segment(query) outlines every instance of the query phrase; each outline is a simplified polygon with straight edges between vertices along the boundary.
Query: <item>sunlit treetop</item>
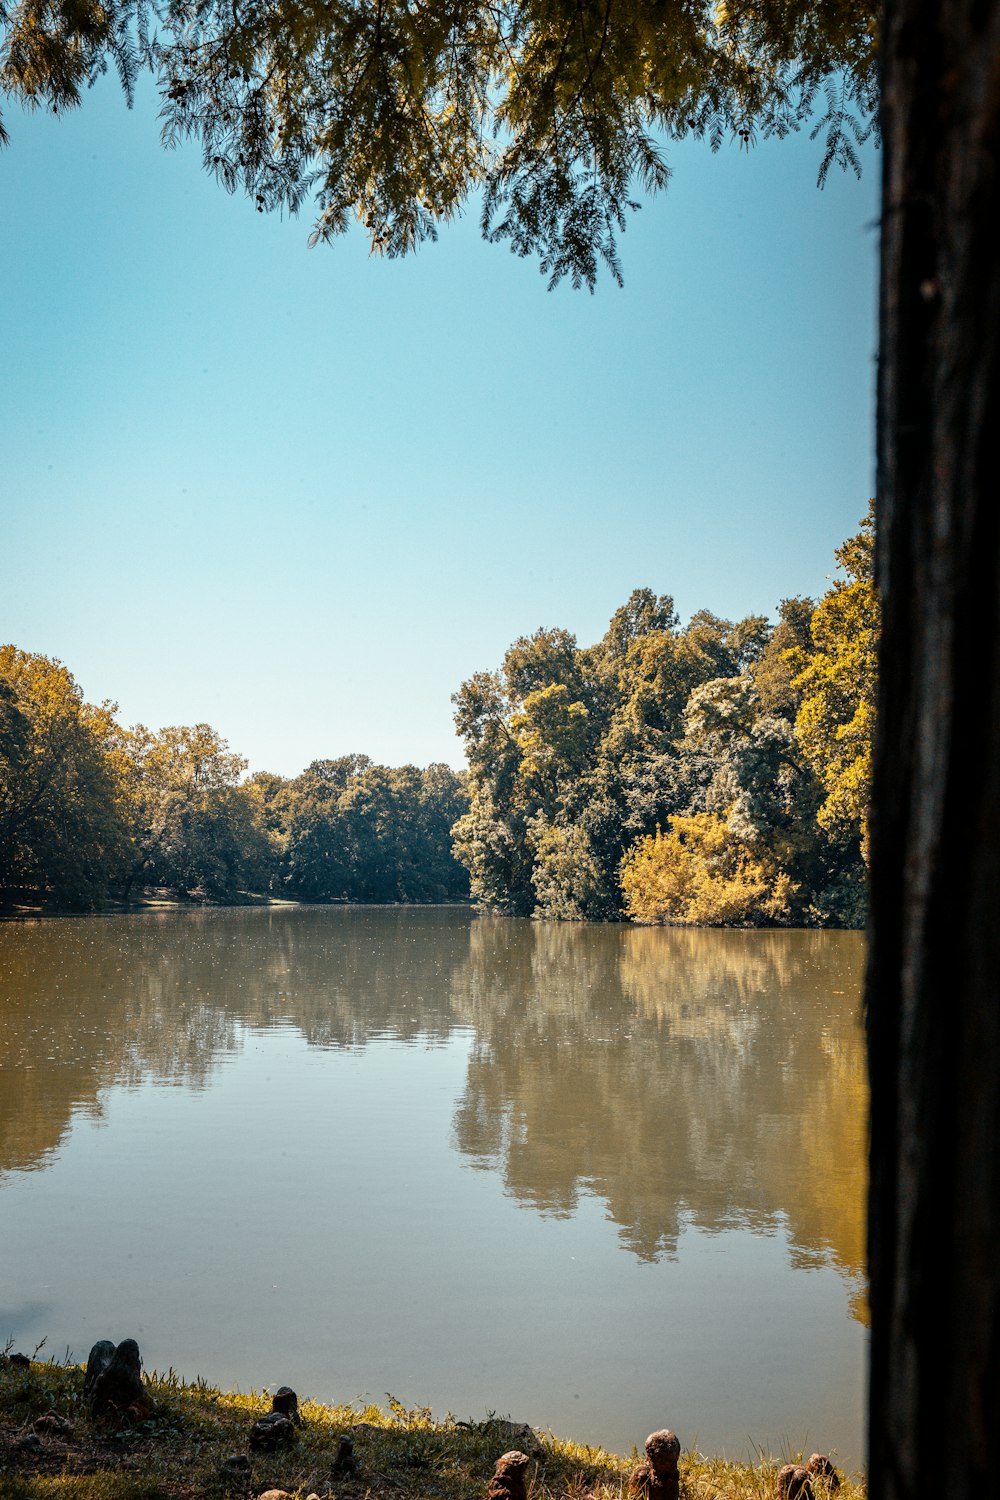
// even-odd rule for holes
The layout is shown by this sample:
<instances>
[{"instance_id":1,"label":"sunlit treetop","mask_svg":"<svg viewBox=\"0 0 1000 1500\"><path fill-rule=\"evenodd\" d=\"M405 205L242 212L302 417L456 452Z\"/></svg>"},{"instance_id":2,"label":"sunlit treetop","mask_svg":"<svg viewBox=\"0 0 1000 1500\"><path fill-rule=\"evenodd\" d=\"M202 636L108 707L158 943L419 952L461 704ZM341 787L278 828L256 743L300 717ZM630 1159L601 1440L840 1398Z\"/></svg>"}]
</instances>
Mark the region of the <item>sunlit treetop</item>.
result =
<instances>
[{"instance_id":1,"label":"sunlit treetop","mask_svg":"<svg viewBox=\"0 0 1000 1500\"><path fill-rule=\"evenodd\" d=\"M231 191L242 187L263 210L315 205L314 240L329 240L358 219L367 227L374 251L396 257L430 238L476 193L485 236L537 256L550 280L593 286L601 262L621 281L615 238L636 195L666 186L668 141L689 136L746 143L806 126L823 141L818 166L821 182L832 164L859 170L858 145L873 129L877 93L875 11L870 0L513 0L424 3L414 0L38 0L0 1L0 79L6 94L60 111L79 103L83 89L111 64L129 96L141 69L153 72L161 95L164 139L199 138L206 166Z\"/></svg>"}]
</instances>

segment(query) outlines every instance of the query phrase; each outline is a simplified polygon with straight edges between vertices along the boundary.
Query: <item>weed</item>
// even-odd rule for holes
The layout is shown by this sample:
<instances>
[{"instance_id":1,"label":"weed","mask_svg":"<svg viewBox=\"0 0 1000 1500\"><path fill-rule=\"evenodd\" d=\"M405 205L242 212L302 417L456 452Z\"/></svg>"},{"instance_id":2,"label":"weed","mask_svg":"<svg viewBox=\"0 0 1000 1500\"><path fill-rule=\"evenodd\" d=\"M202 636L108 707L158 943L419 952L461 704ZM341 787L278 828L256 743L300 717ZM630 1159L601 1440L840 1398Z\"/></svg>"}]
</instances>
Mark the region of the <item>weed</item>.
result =
<instances>
[{"instance_id":1,"label":"weed","mask_svg":"<svg viewBox=\"0 0 1000 1500\"><path fill-rule=\"evenodd\" d=\"M117 1429L89 1421L82 1393L83 1369L66 1361L17 1366L0 1360L0 1500L246 1500L276 1487L301 1500L314 1493L326 1500L481 1500L499 1455L514 1446L530 1450L528 1500L626 1500L628 1474L635 1460L611 1455L598 1448L531 1432L492 1413L483 1421L433 1420L427 1407L409 1407L390 1395L386 1411L372 1404L321 1405L305 1399L301 1405L303 1424L290 1448L273 1454L248 1453L249 1428L271 1405L264 1393L221 1392L200 1377L187 1384L172 1370L146 1377L156 1412L149 1420ZM777 1462L759 1455L757 1464L737 1464L688 1452L681 1457L681 1500L773 1500ZM350 1435L360 1470L356 1477L333 1476L332 1465L340 1435ZM35 1422L50 1411L66 1421L68 1432L39 1425L39 1445L23 1445ZM863 1482L847 1480L836 1500L867 1500ZM821 1484L815 1500L830 1500ZM245 1454L250 1464L226 1461Z\"/></svg>"}]
</instances>

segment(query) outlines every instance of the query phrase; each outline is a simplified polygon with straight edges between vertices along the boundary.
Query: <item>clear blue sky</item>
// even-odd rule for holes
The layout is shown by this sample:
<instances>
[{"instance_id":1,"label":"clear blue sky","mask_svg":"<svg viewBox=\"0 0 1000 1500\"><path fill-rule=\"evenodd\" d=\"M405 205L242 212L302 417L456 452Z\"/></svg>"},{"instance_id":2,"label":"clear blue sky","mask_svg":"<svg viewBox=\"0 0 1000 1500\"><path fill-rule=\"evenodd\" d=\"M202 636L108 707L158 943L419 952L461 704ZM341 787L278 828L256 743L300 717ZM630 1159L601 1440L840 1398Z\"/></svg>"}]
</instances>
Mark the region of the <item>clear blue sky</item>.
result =
<instances>
[{"instance_id":1,"label":"clear blue sky","mask_svg":"<svg viewBox=\"0 0 1000 1500\"><path fill-rule=\"evenodd\" d=\"M508 643L541 625L563 625L589 645L636 585L673 594L683 618L702 606L727 616L773 611L782 596L823 591L837 545L856 528L872 488L878 154L869 150L862 182L834 174L822 193L815 186L820 147L805 137L715 155L698 143L671 148L668 192L632 219L621 246L627 285L549 292L534 263L480 242L475 207L437 243L401 263L369 259L364 233L309 251L310 219L265 218L203 174L196 149L164 152L149 92L130 113L107 79L67 118L4 112L13 142L0 156L2 523L1 640L63 659L90 699L116 698L126 723L211 723L257 768L293 775L311 759L359 750L388 763L461 762L449 696L472 671L497 666Z\"/></svg>"}]
</instances>

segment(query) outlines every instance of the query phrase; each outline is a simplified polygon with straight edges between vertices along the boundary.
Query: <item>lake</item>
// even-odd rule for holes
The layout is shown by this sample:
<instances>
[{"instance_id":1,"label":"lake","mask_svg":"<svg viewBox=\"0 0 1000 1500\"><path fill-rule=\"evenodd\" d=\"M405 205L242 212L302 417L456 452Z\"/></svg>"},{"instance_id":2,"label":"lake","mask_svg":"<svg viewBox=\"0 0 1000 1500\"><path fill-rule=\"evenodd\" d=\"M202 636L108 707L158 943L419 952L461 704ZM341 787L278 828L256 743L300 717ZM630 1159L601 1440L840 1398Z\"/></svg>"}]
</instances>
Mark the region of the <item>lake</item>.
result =
<instances>
[{"instance_id":1,"label":"lake","mask_svg":"<svg viewBox=\"0 0 1000 1500\"><path fill-rule=\"evenodd\" d=\"M495 1413L625 1453L655 1428L671 1425L686 1446L732 1457L832 1450L850 1470L863 1464L866 1286L864 1275L866 1084L859 1007L865 943L856 932L709 931L545 924L476 915L463 908L277 908L58 919L0 926L0 1343L83 1360L95 1339L137 1337L146 1366L245 1390L293 1385L301 1399L401 1401L466 1418Z\"/></svg>"}]
</instances>

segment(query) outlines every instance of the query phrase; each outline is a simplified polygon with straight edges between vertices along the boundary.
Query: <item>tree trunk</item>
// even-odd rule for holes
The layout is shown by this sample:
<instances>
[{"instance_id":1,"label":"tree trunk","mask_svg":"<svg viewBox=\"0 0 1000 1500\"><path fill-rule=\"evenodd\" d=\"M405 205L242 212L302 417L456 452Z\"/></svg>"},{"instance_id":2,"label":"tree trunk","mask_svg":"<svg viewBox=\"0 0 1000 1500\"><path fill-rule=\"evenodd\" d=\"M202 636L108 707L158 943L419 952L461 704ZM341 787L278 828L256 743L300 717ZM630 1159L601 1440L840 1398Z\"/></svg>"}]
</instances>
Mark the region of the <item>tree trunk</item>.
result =
<instances>
[{"instance_id":1,"label":"tree trunk","mask_svg":"<svg viewBox=\"0 0 1000 1500\"><path fill-rule=\"evenodd\" d=\"M1000 497L1000 364L1000 259L996 224L1000 221L1000 3L996 0L888 0L883 30L884 175L880 336L877 575L882 596L883 628L872 837L872 924L867 999L872 1106L869 1238L872 1324L869 1479L874 1500L997 1494L1000 1429Z\"/></svg>"}]
</instances>

